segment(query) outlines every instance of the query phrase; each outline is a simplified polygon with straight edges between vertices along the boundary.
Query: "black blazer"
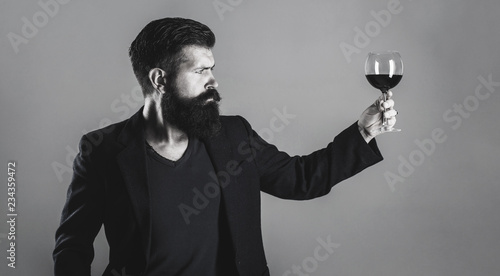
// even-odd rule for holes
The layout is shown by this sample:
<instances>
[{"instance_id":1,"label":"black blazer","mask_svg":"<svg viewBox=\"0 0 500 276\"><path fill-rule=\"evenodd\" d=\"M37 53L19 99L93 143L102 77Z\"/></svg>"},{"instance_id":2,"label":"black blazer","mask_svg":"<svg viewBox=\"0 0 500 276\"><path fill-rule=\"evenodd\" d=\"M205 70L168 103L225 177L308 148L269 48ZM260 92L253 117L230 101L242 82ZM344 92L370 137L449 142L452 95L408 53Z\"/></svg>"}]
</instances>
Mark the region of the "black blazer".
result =
<instances>
[{"instance_id":1,"label":"black blazer","mask_svg":"<svg viewBox=\"0 0 500 276\"><path fill-rule=\"evenodd\" d=\"M80 151L74 162L74 173L67 195L67 200L62 213L61 223L56 233L56 243L53 255L55 266L55 275L90 275L90 266L94 256L93 242L103 223L110 250L109 263L103 275L144 275L148 262L151 224L146 162L145 138L143 129L144 121L141 109L129 119L89 133L83 136L80 142ZM325 148L306 156L290 156L260 138L244 118L237 116L221 116L222 129L219 135L204 142L218 176L224 208L235 253L235 264L241 276L269 275L264 252L261 231L260 191L282 198L299 200L310 199L327 194L335 184L382 160L374 138L368 145L362 138L355 123L341 133Z\"/></svg>"}]
</instances>

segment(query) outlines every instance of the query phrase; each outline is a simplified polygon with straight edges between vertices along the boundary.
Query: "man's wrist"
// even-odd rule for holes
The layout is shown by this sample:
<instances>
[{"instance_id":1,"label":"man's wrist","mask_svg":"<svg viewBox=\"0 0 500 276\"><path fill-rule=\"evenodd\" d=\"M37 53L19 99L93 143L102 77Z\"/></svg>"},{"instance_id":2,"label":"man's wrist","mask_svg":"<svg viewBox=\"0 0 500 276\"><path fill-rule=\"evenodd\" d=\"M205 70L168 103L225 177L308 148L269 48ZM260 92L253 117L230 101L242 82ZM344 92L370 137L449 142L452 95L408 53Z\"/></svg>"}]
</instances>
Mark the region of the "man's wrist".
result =
<instances>
[{"instance_id":1,"label":"man's wrist","mask_svg":"<svg viewBox=\"0 0 500 276\"><path fill-rule=\"evenodd\" d=\"M369 143L374 137L375 136L370 135L370 133L363 127L358 124L358 129L361 135L364 139L367 142L365 143Z\"/></svg>"}]
</instances>

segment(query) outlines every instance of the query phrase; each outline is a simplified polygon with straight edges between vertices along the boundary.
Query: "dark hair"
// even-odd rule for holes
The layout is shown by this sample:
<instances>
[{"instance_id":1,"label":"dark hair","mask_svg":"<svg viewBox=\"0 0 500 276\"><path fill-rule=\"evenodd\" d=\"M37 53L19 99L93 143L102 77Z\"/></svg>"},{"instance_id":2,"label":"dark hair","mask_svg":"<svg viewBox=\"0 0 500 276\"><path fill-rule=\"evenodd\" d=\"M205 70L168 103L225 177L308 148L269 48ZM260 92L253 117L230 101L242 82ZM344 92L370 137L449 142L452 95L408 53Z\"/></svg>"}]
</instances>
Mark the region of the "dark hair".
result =
<instances>
[{"instance_id":1,"label":"dark hair","mask_svg":"<svg viewBox=\"0 0 500 276\"><path fill-rule=\"evenodd\" d=\"M199 46L211 49L215 43L215 36L208 26L201 23L190 19L178 18L163 18L151 22L144 27L132 43L129 49L129 55L131 60L134 73L142 89L145 96L152 91L152 86L149 80L149 71L154 68L161 68L166 71L167 75L176 74L179 65L183 59L182 53L182 49L187 46Z\"/></svg>"}]
</instances>

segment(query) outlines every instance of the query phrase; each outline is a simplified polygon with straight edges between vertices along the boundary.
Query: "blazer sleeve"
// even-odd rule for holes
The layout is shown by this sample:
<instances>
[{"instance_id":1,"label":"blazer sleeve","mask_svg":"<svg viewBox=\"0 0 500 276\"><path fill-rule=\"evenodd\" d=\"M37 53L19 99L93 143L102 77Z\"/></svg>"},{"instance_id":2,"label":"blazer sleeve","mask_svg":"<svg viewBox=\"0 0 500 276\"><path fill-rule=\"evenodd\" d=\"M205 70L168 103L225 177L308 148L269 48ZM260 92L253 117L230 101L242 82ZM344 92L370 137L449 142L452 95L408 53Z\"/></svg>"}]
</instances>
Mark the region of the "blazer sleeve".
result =
<instances>
[{"instance_id":1,"label":"blazer sleeve","mask_svg":"<svg viewBox=\"0 0 500 276\"><path fill-rule=\"evenodd\" d=\"M91 148L85 148L86 145L91 145L86 136L82 136L79 147L80 150L74 161L73 170L74 170L73 177L67 192L67 200L62 212L61 222L56 232L55 239L56 239L55 248L53 252L54 266L54 272L56 276L91 275L91 263L94 257L94 253L93 242L101 227L103 221L104 209L103 199L104 191L101 191L100 179L94 164L91 159Z\"/></svg>"},{"instance_id":2,"label":"blazer sleeve","mask_svg":"<svg viewBox=\"0 0 500 276\"><path fill-rule=\"evenodd\" d=\"M275 146L268 143L259 136L250 126L246 120L242 118L249 134L250 144L254 149L254 161L258 169L260 178L260 187L262 191L280 198L287 199L302 200L315 198L329 193L332 187L336 184L360 172L366 168L384 159L383 158L374 139L367 143L360 134L356 122L336 136L327 146L308 155L291 157L286 153L278 150Z\"/></svg>"}]
</instances>

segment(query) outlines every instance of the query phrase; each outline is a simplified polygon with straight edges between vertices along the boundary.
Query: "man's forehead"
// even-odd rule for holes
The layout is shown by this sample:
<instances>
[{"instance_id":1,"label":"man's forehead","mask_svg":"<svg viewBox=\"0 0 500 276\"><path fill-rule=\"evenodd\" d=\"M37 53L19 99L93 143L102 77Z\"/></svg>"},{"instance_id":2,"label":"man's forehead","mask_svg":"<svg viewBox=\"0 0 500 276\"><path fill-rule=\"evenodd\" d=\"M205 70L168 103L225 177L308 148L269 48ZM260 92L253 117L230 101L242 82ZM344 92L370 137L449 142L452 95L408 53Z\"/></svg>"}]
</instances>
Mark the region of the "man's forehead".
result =
<instances>
[{"instance_id":1,"label":"man's forehead","mask_svg":"<svg viewBox=\"0 0 500 276\"><path fill-rule=\"evenodd\" d=\"M185 59L183 62L183 65L196 67L197 66L213 66L214 60L213 54L211 50L211 49L203 47L197 46L188 46L183 48L183 55Z\"/></svg>"}]
</instances>

